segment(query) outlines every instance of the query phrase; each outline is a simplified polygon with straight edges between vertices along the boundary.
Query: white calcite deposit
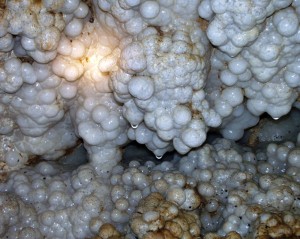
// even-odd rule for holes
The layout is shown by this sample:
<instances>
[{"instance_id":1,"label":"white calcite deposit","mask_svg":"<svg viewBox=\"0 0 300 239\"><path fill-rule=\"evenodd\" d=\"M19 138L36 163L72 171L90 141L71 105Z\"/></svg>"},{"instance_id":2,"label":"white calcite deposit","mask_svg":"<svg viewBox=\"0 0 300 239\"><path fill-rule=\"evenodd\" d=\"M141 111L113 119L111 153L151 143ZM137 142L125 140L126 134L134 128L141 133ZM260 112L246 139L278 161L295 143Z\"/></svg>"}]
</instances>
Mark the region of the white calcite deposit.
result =
<instances>
[{"instance_id":1,"label":"white calcite deposit","mask_svg":"<svg viewBox=\"0 0 300 239\"><path fill-rule=\"evenodd\" d=\"M299 128L300 48L300 0L68 0L0 0L0 238L22 239L137 238L143 239L216 238L300 238L300 132ZM81 154L62 157L82 144L86 151L86 157ZM141 146L128 154L126 146L131 142L136 142ZM146 147L153 155L146 154Z\"/></svg>"}]
</instances>

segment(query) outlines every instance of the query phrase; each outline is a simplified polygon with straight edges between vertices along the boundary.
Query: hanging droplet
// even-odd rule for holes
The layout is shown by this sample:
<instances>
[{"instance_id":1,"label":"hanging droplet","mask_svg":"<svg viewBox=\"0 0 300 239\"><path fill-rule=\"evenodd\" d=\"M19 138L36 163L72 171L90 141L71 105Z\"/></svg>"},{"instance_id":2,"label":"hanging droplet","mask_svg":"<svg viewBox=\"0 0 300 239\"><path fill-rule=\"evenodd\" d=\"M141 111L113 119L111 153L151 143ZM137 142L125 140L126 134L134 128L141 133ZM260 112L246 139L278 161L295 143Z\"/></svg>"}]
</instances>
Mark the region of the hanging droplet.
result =
<instances>
[{"instance_id":1,"label":"hanging droplet","mask_svg":"<svg viewBox=\"0 0 300 239\"><path fill-rule=\"evenodd\" d=\"M278 117L273 117L274 120L278 120L280 118Z\"/></svg>"},{"instance_id":2,"label":"hanging droplet","mask_svg":"<svg viewBox=\"0 0 300 239\"><path fill-rule=\"evenodd\" d=\"M131 126L134 130L135 129L139 126L138 124L136 125L131 124Z\"/></svg>"},{"instance_id":3,"label":"hanging droplet","mask_svg":"<svg viewBox=\"0 0 300 239\"><path fill-rule=\"evenodd\" d=\"M163 156L161 155L157 155L155 156L158 160L162 159Z\"/></svg>"}]
</instances>

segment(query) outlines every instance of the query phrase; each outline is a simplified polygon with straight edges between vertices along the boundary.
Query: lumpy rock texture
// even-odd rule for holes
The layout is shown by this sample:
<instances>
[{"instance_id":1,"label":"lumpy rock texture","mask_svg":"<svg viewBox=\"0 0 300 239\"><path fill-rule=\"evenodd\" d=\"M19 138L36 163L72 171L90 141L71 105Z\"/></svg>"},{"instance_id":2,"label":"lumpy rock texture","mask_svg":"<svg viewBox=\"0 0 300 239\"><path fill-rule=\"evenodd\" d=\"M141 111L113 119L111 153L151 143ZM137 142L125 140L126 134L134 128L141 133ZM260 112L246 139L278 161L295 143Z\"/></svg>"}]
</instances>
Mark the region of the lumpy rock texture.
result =
<instances>
[{"instance_id":1,"label":"lumpy rock texture","mask_svg":"<svg viewBox=\"0 0 300 239\"><path fill-rule=\"evenodd\" d=\"M225 138L237 140L243 137L244 130L255 125L264 112L277 119L287 114L293 106L298 107L299 77L299 5L297 1L229 1L132 1L126 0L102 1L11 1L1 6L0 48L1 52L0 75L1 100L0 105L1 123L0 134L1 142L2 168L6 171L20 168L33 158L40 157L55 159L82 140L88 152L90 161L99 173L106 174L121 160L120 148L130 141L136 141L151 150L160 159L166 152L175 150L183 155L203 144L210 129L218 130Z\"/></svg>"},{"instance_id":2,"label":"lumpy rock texture","mask_svg":"<svg viewBox=\"0 0 300 239\"><path fill-rule=\"evenodd\" d=\"M299 237L300 179L299 119L300 59L300 0L188 0L59 0L53 1L13 0L0 2L0 231L0 238L91 238L95 236L106 238L115 237L136 238L230 238ZM139 160L121 164L122 150L131 140L146 146L158 160L172 150L174 155L167 161L156 164L155 160L144 162L144 155L136 156ZM81 144L87 151L88 162L80 166L75 157L65 161L60 158ZM280 124L264 123L287 116L289 127ZM233 140L246 142L248 137L248 145L260 145L254 149L236 144ZM213 140L207 136L210 131L225 138ZM247 131L260 121L259 126Z\"/></svg>"}]
</instances>

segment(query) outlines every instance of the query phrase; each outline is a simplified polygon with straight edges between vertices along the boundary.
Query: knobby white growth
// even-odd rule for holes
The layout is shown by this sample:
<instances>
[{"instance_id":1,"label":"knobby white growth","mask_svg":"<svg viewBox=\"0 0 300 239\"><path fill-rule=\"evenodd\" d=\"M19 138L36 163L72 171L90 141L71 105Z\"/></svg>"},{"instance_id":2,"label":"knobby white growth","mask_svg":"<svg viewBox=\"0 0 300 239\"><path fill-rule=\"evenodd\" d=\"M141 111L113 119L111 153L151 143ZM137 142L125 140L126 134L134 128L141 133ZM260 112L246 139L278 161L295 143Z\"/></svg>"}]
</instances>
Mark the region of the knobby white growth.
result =
<instances>
[{"instance_id":1,"label":"knobby white growth","mask_svg":"<svg viewBox=\"0 0 300 239\"><path fill-rule=\"evenodd\" d=\"M0 238L79 238L121 236L128 238L195 238L202 234L204 238L239 237L259 238L264 236L299 237L300 183L299 113L291 108L299 108L300 66L300 0L56 0L14 0L0 1L0 161L2 182L0 186ZM127 167L121 161L123 147L131 141L145 145L159 160L170 151L179 153L173 160L160 163L131 161ZM67 164L53 162L75 147L81 141L87 151L89 162L76 169ZM263 141L265 146L258 149L239 146L233 142L247 137L251 146ZM205 143L210 130L219 133L225 138L216 140L211 144ZM266 114L277 120L290 114L284 125L266 121ZM34 166L30 165L37 157L44 160ZM263 231L265 224L272 229ZM279 229L273 229L275 220ZM259 122L258 126L244 133ZM293 141L282 142L292 137ZM154 201L158 208L152 208Z\"/></svg>"}]
</instances>

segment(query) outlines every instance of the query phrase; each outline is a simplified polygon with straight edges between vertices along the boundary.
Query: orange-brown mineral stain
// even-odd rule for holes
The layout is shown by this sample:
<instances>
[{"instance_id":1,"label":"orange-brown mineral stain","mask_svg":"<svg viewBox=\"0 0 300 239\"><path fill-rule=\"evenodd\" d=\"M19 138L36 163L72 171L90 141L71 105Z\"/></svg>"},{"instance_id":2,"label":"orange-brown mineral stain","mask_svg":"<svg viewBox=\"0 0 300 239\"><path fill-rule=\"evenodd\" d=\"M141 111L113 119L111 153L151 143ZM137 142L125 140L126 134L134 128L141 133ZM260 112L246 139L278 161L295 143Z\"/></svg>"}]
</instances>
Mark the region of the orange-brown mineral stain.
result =
<instances>
[{"instance_id":1,"label":"orange-brown mineral stain","mask_svg":"<svg viewBox=\"0 0 300 239\"><path fill-rule=\"evenodd\" d=\"M6 8L6 0L0 0L0 19L3 15L2 11Z\"/></svg>"},{"instance_id":2,"label":"orange-brown mineral stain","mask_svg":"<svg viewBox=\"0 0 300 239\"><path fill-rule=\"evenodd\" d=\"M32 5L33 4L37 4L41 5L42 4L42 0L31 0Z\"/></svg>"},{"instance_id":3,"label":"orange-brown mineral stain","mask_svg":"<svg viewBox=\"0 0 300 239\"><path fill-rule=\"evenodd\" d=\"M206 31L208 27L209 23L207 20L200 18L199 17L198 21L200 24L200 28L204 31Z\"/></svg>"}]
</instances>

